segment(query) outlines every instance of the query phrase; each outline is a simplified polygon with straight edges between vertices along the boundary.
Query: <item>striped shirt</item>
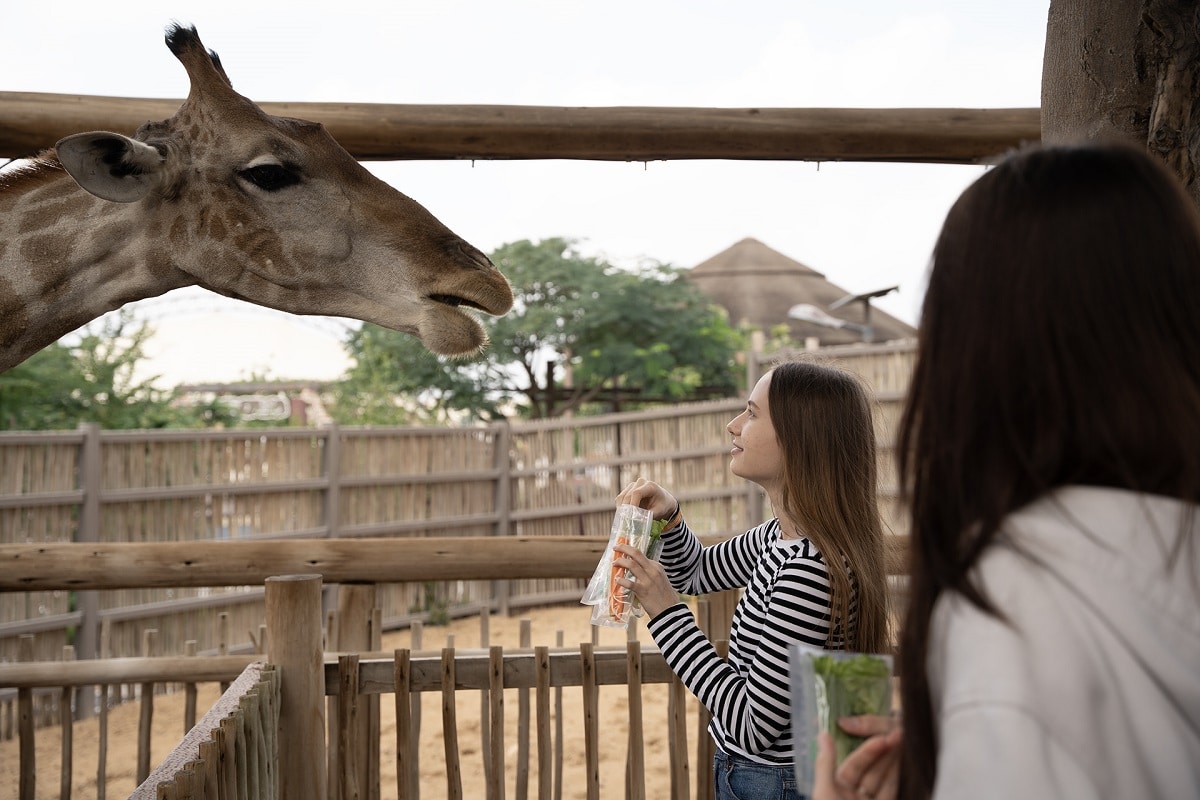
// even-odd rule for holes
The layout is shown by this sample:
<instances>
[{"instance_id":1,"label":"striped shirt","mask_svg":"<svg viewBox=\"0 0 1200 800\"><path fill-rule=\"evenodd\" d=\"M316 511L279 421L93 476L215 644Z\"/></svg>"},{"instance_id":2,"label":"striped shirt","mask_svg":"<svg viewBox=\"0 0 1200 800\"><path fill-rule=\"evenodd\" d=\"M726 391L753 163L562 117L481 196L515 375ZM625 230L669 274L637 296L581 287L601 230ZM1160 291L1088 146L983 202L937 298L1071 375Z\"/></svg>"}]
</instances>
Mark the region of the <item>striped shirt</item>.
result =
<instances>
[{"instance_id":1,"label":"striped shirt","mask_svg":"<svg viewBox=\"0 0 1200 800\"><path fill-rule=\"evenodd\" d=\"M744 587L732 620L727 662L698 627L686 603L675 604L648 622L647 627L671 668L712 715L709 731L720 749L766 764L793 763L788 654L793 642L818 647L841 647L841 631L830 634L831 605L828 573L822 556L808 539L781 540L778 519L773 519L729 540L705 548L685 524L664 537L660 559L675 590L691 596ZM851 604L850 625L854 625L856 603Z\"/></svg>"}]
</instances>

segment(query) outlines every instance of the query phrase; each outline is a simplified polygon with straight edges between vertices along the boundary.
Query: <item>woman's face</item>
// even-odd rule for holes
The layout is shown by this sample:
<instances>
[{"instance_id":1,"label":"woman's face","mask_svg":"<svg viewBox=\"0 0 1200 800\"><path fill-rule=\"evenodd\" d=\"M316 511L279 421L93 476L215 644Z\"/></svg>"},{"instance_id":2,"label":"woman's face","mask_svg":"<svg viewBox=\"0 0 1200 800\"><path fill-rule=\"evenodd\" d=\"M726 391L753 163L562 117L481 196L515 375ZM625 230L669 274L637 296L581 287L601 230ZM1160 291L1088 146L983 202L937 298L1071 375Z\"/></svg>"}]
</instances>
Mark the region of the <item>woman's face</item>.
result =
<instances>
[{"instance_id":1,"label":"woman's face","mask_svg":"<svg viewBox=\"0 0 1200 800\"><path fill-rule=\"evenodd\" d=\"M783 465L783 454L771 421L768 404L768 394L772 373L767 371L759 380L751 393L745 410L727 424L727 430L732 437L730 469L733 474L756 483L769 492L782 477Z\"/></svg>"}]
</instances>

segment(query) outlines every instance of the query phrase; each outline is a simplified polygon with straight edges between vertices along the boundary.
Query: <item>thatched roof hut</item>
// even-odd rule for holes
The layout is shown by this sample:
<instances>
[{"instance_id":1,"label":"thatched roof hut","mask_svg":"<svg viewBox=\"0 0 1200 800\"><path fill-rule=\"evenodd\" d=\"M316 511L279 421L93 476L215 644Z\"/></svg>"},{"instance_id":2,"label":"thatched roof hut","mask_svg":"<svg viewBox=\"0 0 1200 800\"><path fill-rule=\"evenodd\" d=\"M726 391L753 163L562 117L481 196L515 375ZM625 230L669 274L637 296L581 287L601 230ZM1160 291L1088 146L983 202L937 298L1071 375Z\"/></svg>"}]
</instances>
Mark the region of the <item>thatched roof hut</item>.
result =
<instances>
[{"instance_id":1,"label":"thatched roof hut","mask_svg":"<svg viewBox=\"0 0 1200 800\"><path fill-rule=\"evenodd\" d=\"M809 304L832 316L858 326L867 324L864 302L850 302L831 311L829 306L853 294L825 279L824 275L752 238L746 238L689 270L687 277L699 288L727 310L732 325L747 323L766 331L780 324L788 323L794 341L803 342L808 338L817 338L822 345L846 344L864 341L861 331L851 328L834 328L788 317L789 310L799 304ZM916 337L915 328L872 305L869 312L874 342Z\"/></svg>"}]
</instances>

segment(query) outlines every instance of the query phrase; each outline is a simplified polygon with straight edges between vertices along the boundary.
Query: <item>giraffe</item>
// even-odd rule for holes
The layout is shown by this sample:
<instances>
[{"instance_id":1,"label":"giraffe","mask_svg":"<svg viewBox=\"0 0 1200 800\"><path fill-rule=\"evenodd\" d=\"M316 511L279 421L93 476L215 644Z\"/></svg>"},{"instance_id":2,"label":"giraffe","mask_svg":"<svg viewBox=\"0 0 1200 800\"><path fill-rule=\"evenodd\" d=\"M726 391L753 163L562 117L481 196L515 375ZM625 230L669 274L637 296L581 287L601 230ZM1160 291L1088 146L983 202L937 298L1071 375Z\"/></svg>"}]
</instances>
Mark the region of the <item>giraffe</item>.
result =
<instances>
[{"instance_id":1,"label":"giraffe","mask_svg":"<svg viewBox=\"0 0 1200 800\"><path fill-rule=\"evenodd\" d=\"M432 352L447 355L471 354L486 345L486 332L468 308L499 316L511 309L513 298L508 282L484 254L460 238L418 203L369 173L318 123L269 115L234 90L217 54L206 50L195 28L173 24L166 29L166 45L185 68L191 84L187 98L170 120L144 123L132 137L106 131L69 135L22 166L0 173L0 372L7 370L64 335L126 303L192 285L282 311L350 317L414 335Z\"/></svg>"}]
</instances>

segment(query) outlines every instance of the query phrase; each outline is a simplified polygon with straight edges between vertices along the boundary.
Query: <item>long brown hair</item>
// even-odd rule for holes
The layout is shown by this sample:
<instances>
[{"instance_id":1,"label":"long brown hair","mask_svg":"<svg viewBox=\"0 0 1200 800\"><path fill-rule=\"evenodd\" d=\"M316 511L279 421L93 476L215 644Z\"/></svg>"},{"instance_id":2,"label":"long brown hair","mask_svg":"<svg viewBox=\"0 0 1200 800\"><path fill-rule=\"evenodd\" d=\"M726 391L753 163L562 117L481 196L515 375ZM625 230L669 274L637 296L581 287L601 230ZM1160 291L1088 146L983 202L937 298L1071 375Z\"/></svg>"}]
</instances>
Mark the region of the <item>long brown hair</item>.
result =
<instances>
[{"instance_id":1,"label":"long brown hair","mask_svg":"<svg viewBox=\"0 0 1200 800\"><path fill-rule=\"evenodd\" d=\"M911 512L910 603L901 639L902 696L905 719L903 797L926 798L934 787L938 741L926 668L931 616L941 594L954 591L987 612L1003 617L972 579L971 570L995 538L1005 516L1058 486L1077 484L1117 487L1197 501L1200 479L1200 216L1174 176L1146 153L1118 144L1092 144L1031 149L1012 154L969 187L951 209L935 247L920 326L918 356L898 439L900 483Z\"/></svg>"},{"instance_id":2,"label":"long brown hair","mask_svg":"<svg viewBox=\"0 0 1200 800\"><path fill-rule=\"evenodd\" d=\"M774 367L767 396L770 418L783 453L782 503L786 514L802 528L824 558L829 573L832 603L831 633L841 631L846 649L864 652L881 652L888 646L886 577L884 565L882 530L877 499L875 430L873 426L872 405L864 386L852 373L830 366L797 359ZM857 593L855 625L850 624L851 607Z\"/></svg>"}]
</instances>

